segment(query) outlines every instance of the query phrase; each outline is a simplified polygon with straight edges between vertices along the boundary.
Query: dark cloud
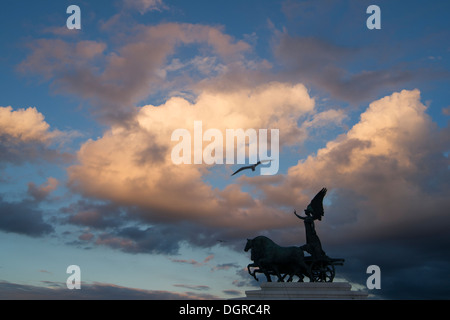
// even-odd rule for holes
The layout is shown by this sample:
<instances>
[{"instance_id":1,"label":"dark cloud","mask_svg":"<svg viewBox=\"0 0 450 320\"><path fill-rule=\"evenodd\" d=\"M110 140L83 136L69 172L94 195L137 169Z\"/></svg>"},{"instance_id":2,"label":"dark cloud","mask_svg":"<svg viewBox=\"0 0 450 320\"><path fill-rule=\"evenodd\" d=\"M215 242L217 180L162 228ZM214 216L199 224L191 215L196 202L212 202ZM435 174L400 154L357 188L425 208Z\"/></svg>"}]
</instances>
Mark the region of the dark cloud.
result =
<instances>
[{"instance_id":1,"label":"dark cloud","mask_svg":"<svg viewBox=\"0 0 450 320\"><path fill-rule=\"evenodd\" d=\"M199 247L208 248L218 244L218 239L227 239L227 246L236 246L240 249L245 245L240 242L236 244L236 230L219 228L205 228L195 223L189 222L156 223L143 218L146 214L145 209L129 206L123 206L110 202L95 201L83 199L64 207L59 210L61 216L52 218L56 223L87 227L89 231L84 230L71 244L84 247L88 245L97 245L106 246L129 253L168 254L177 254L181 244L185 242Z\"/></svg>"},{"instance_id":2,"label":"dark cloud","mask_svg":"<svg viewBox=\"0 0 450 320\"><path fill-rule=\"evenodd\" d=\"M177 253L179 248L179 244L183 239L182 235L178 234L174 228L162 227L150 227L145 229L141 229L137 227L127 227L119 230L115 235L116 237L133 241L134 245L128 252L146 252L170 254Z\"/></svg>"},{"instance_id":3,"label":"dark cloud","mask_svg":"<svg viewBox=\"0 0 450 320\"><path fill-rule=\"evenodd\" d=\"M238 296L243 296L243 293L242 292L238 290L234 290L230 289L231 290L223 290L223 293L227 294L225 295Z\"/></svg>"},{"instance_id":4,"label":"dark cloud","mask_svg":"<svg viewBox=\"0 0 450 320\"><path fill-rule=\"evenodd\" d=\"M21 202L4 202L0 195L0 230L7 232L16 233L34 237L42 236L50 233L54 231L53 226L44 221L43 212L36 208L34 203L25 200Z\"/></svg>"},{"instance_id":5,"label":"dark cloud","mask_svg":"<svg viewBox=\"0 0 450 320\"><path fill-rule=\"evenodd\" d=\"M74 160L74 155L66 152L62 152L56 148L53 148L47 144L36 141L19 141L10 137L0 134L0 166L3 164L8 164L21 165L27 163L56 163L67 164Z\"/></svg>"},{"instance_id":6,"label":"dark cloud","mask_svg":"<svg viewBox=\"0 0 450 320\"><path fill-rule=\"evenodd\" d=\"M211 269L212 271L221 270L227 270L233 268L240 268L241 266L236 263L222 263L224 264L219 264L215 266Z\"/></svg>"},{"instance_id":7,"label":"dark cloud","mask_svg":"<svg viewBox=\"0 0 450 320\"><path fill-rule=\"evenodd\" d=\"M143 150L137 153L135 159L137 166L144 165L150 163L159 164L164 162L165 157L169 150L168 146L158 144L153 134L145 133L146 139L148 143Z\"/></svg>"},{"instance_id":8,"label":"dark cloud","mask_svg":"<svg viewBox=\"0 0 450 320\"><path fill-rule=\"evenodd\" d=\"M344 266L336 267L337 275L364 286L369 276L366 272L368 266L375 265L380 266L381 278L381 290L370 290L369 292L380 298L387 299L450 299L450 280L445 275L450 265L449 240L441 233L422 237L419 232L410 230L407 234L400 234L396 236L386 237L374 242L364 242L344 245L340 247L329 247L332 252L339 252L340 256L346 259Z\"/></svg>"},{"instance_id":9,"label":"dark cloud","mask_svg":"<svg viewBox=\"0 0 450 320\"><path fill-rule=\"evenodd\" d=\"M206 291L212 289L208 286L204 285L194 285L178 284L174 284L175 287L182 288L186 288L191 290Z\"/></svg>"},{"instance_id":10,"label":"dark cloud","mask_svg":"<svg viewBox=\"0 0 450 320\"><path fill-rule=\"evenodd\" d=\"M59 183L57 179L53 178L49 177L51 178L48 178L47 182L39 186L37 186L33 182L29 182L28 184L28 188L27 193L37 202L43 201L44 200L48 197L50 193L56 189Z\"/></svg>"},{"instance_id":11,"label":"dark cloud","mask_svg":"<svg viewBox=\"0 0 450 320\"><path fill-rule=\"evenodd\" d=\"M404 30L425 30L428 25L427 19L417 19L411 14L391 14L400 11L398 3L390 1L377 1L382 11L382 31L372 32L366 28L366 19L370 16L365 12L372 1L340 1L326 0L318 2L311 0L296 1L286 0L281 3L281 10L287 18L283 32L275 31L274 50L275 56L282 69L281 73L291 79L297 79L327 96L356 105L367 102L384 94L407 87L422 87L425 82L449 80L449 68L442 63L438 66L430 62L439 58L434 54L428 57L420 56L425 50L445 55L448 32L441 28L432 32L409 32L407 39L397 32L391 32L387 30L396 30L400 24ZM445 12L447 4L439 3L432 7L424 7L418 2L411 5L410 11L422 12L424 16L439 16L441 12ZM312 37L310 31L314 30Z\"/></svg>"},{"instance_id":12,"label":"dark cloud","mask_svg":"<svg viewBox=\"0 0 450 320\"><path fill-rule=\"evenodd\" d=\"M92 211L81 211L76 214L69 217L68 222L72 224L84 226L88 226L94 228L100 229L117 225L119 222L115 219L109 218L98 211L90 210Z\"/></svg>"},{"instance_id":13,"label":"dark cloud","mask_svg":"<svg viewBox=\"0 0 450 320\"><path fill-rule=\"evenodd\" d=\"M95 202L82 199L68 206L61 208L60 212L69 216L61 219L61 223L67 223L82 226L89 227L100 230L112 227L116 227L122 224L125 215L122 207L109 203Z\"/></svg>"},{"instance_id":14,"label":"dark cloud","mask_svg":"<svg viewBox=\"0 0 450 320\"><path fill-rule=\"evenodd\" d=\"M161 290L149 290L130 288L111 284L101 283L86 283L82 282L80 290L69 290L64 283L52 283L46 282L44 286L37 286L20 284L4 281L0 281L0 299L13 300L106 300L179 300L218 299L218 297L210 294L190 292L180 293Z\"/></svg>"},{"instance_id":15,"label":"dark cloud","mask_svg":"<svg viewBox=\"0 0 450 320\"><path fill-rule=\"evenodd\" d=\"M181 242L189 240L188 236L190 232L181 230L174 226L156 225L157 226L146 227L126 226L114 228L98 234L95 239L91 237L87 240L92 240L97 245L103 245L129 253L165 254L177 254L180 247Z\"/></svg>"},{"instance_id":16,"label":"dark cloud","mask_svg":"<svg viewBox=\"0 0 450 320\"><path fill-rule=\"evenodd\" d=\"M106 245L130 253L150 253L174 255L178 253L182 243L187 243L199 248L210 248L217 245L217 238L230 239L227 243L227 247L236 247L240 252L246 244L241 240L245 238L245 232L240 231L236 234L236 230L221 230L221 228L205 228L198 224L184 222L186 223L158 224L154 224L149 226L141 222L139 226L127 226L119 227L99 235L95 242L98 245ZM191 264L202 265L208 261L190 261ZM224 266L223 268L232 267L232 265Z\"/></svg>"},{"instance_id":17,"label":"dark cloud","mask_svg":"<svg viewBox=\"0 0 450 320\"><path fill-rule=\"evenodd\" d=\"M168 254L176 254L180 246L180 242L187 241L190 233L190 229L183 229L178 225L170 225L160 224L150 225L139 218L140 212L138 208L117 205L111 202L105 202L85 200L80 200L75 203L60 209L60 212L66 216L59 219L59 222L63 224L70 224L90 228L90 232L83 232L73 244L86 246L88 244L106 246L129 253Z\"/></svg>"},{"instance_id":18,"label":"dark cloud","mask_svg":"<svg viewBox=\"0 0 450 320\"><path fill-rule=\"evenodd\" d=\"M152 94L172 91L173 82L178 82L173 79L168 81L165 69L168 57L173 54L178 47L184 45L197 45L201 48L216 55L225 61L235 61L242 58L241 53L249 50L249 45L242 41L236 41L231 37L223 33L217 28L202 25L169 23L153 26L135 26L113 35L123 39L122 45L116 48L108 48L104 42L90 40L74 42L65 41L60 39L38 39L30 44L31 54L17 67L22 73L43 75L47 80L51 81L54 89L58 92L73 94L91 102L92 106L91 112L103 120L125 123L136 112L135 105ZM132 1L133 5L143 3L143 1ZM174 78L184 78L183 74ZM189 83L188 79L181 81Z\"/></svg>"},{"instance_id":19,"label":"dark cloud","mask_svg":"<svg viewBox=\"0 0 450 320\"><path fill-rule=\"evenodd\" d=\"M279 37L279 41L274 50L279 63L285 68L282 73L290 78L299 80L315 87L337 99L354 103L365 102L388 89L392 91L398 89L413 80L414 74L409 70L390 66L383 69L363 70L350 72L347 66L354 60L358 59L368 52L359 49L335 44L330 41L313 37L293 36L283 32Z\"/></svg>"}]
</instances>

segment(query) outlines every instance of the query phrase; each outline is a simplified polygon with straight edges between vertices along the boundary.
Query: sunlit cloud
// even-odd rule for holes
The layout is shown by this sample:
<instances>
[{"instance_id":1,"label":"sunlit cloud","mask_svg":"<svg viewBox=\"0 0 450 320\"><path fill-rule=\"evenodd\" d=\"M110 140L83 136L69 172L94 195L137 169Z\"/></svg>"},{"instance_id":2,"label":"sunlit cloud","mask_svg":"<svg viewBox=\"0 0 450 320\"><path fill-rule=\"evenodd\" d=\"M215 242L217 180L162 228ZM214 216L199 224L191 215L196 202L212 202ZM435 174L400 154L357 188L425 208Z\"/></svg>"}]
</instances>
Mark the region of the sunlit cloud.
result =
<instances>
[{"instance_id":1,"label":"sunlit cloud","mask_svg":"<svg viewBox=\"0 0 450 320\"><path fill-rule=\"evenodd\" d=\"M78 135L75 131L70 131L64 132L57 129L50 130L50 126L45 120L44 115L34 107L14 109L10 106L6 107L0 107L0 162L19 164L25 162L37 162L43 160L51 162L67 162L71 160L72 155L62 151L60 147L66 142Z\"/></svg>"}]
</instances>

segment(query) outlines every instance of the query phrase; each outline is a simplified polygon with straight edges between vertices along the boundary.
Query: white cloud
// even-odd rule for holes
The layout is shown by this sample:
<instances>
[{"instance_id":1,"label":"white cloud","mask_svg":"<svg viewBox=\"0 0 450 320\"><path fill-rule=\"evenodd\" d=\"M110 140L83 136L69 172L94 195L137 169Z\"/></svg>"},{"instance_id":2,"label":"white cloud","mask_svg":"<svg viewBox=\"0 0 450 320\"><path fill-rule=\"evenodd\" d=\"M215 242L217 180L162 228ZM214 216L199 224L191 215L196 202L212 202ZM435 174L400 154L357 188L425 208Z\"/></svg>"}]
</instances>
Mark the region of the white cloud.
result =
<instances>
[{"instance_id":1,"label":"white cloud","mask_svg":"<svg viewBox=\"0 0 450 320\"><path fill-rule=\"evenodd\" d=\"M172 146L169 138L175 128L192 128L194 120L202 120L205 128L219 129L243 127L267 128L279 127L282 143L299 145L306 136L301 130L302 124L297 124L298 119L308 113L314 114L314 104L303 85L272 83L267 85L235 92L203 92L193 104L182 98L172 98L160 106L144 106L136 116L134 126L114 127L97 140L85 142L78 154L79 164L68 169L71 186L85 195L109 200L116 204L136 206L143 209L136 214L143 220L154 223L185 221L214 228L232 228L241 233L289 227L293 222L291 213L282 211L280 207L305 205L323 185L331 189L329 198L332 202L333 214L327 214L326 229L338 225L340 233L332 232L327 236L361 237L392 232L404 222L420 221L423 210L431 210L430 216L442 217L438 207L447 204L447 196L426 190L430 183L436 184L435 188L442 189L448 184L445 158L441 151L444 143L426 112L426 108L420 101L420 92L416 90L398 92L372 103L362 115L360 121L345 133L330 142L324 147L289 169L287 174L266 179L242 177L239 181L233 181L221 191L203 181L209 167L205 165L174 165L169 157ZM333 120L335 114L339 122L345 117L339 110L317 114L305 127L314 127ZM257 198L246 192L236 182L253 185L258 191ZM441 170L439 178L433 176Z\"/></svg>"},{"instance_id":2,"label":"white cloud","mask_svg":"<svg viewBox=\"0 0 450 320\"><path fill-rule=\"evenodd\" d=\"M68 140L78 135L76 131L68 132L63 132L56 129L51 130L49 124L45 121L44 116L33 107L19 109L15 110L10 106L6 107L0 107L0 163L6 162L15 164L16 165L25 162L35 162L44 159L51 162L60 161L69 161L71 157L69 154L60 152L60 147ZM54 147L55 143L59 146Z\"/></svg>"},{"instance_id":3,"label":"white cloud","mask_svg":"<svg viewBox=\"0 0 450 320\"><path fill-rule=\"evenodd\" d=\"M96 141L90 140L83 145L78 153L79 164L68 169L71 186L86 195L110 200L121 204L136 205L146 210L142 218L152 221L192 220L204 224L216 226L224 225L231 226L241 221L240 226L253 228L266 225L280 225L283 221L272 208L263 208L259 201L249 199L249 195L238 188L230 186L221 191L204 182L204 175L209 167L205 165L174 165L171 158L171 149L177 144L171 141L172 132L176 129L183 128L191 131L195 120L203 120L203 132L210 128L215 128L224 133L226 129L269 128L280 128L280 140L285 144L301 143L305 136L297 125L298 118L314 110L314 100L310 98L305 87L300 84L294 85L274 82L251 89L246 88L236 91L223 93L206 91L199 95L194 103L175 96L160 106L143 106L136 116L134 124L126 127L114 126ZM258 216L266 215L266 219L259 219L257 223L252 219L245 218L253 215ZM245 202L248 206L240 207Z\"/></svg>"},{"instance_id":4,"label":"white cloud","mask_svg":"<svg viewBox=\"0 0 450 320\"><path fill-rule=\"evenodd\" d=\"M305 197L304 190L319 190L324 185L336 193L327 220L332 224L339 225L340 232L329 230L329 235L339 235L345 238L357 235L363 237L376 236L381 237L386 234L400 233L412 227L416 233L420 231L419 225L424 225L423 215L427 215L427 225L441 219L444 224L448 223L443 211L439 209L450 205L448 198L443 191L448 187L448 162L443 155L445 148L445 139L426 113L426 107L421 103L419 90L404 90L371 103L368 109L361 115L361 119L348 132L329 142L326 146L289 169L284 188L291 188L291 192L299 197Z\"/></svg>"},{"instance_id":5,"label":"white cloud","mask_svg":"<svg viewBox=\"0 0 450 320\"><path fill-rule=\"evenodd\" d=\"M142 14L144 14L151 11L160 11L165 10L168 8L167 7L162 0L124 0L124 3L125 7L130 8L137 10Z\"/></svg>"},{"instance_id":6,"label":"white cloud","mask_svg":"<svg viewBox=\"0 0 450 320\"><path fill-rule=\"evenodd\" d=\"M44 120L44 116L34 107L23 109L13 110L11 106L6 107L0 107L0 135L7 136L18 141L27 142L36 141L34 142L48 143L61 134L57 131L49 131L50 125Z\"/></svg>"}]
</instances>

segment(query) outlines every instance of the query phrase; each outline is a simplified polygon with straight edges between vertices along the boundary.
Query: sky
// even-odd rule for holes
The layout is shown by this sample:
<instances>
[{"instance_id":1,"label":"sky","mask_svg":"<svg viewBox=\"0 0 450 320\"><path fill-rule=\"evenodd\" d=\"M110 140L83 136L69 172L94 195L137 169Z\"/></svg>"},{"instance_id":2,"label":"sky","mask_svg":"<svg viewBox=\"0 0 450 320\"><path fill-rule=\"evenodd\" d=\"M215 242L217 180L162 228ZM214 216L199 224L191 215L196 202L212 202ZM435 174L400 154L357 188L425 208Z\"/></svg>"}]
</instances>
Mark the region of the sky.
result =
<instances>
[{"instance_id":1,"label":"sky","mask_svg":"<svg viewBox=\"0 0 450 320\"><path fill-rule=\"evenodd\" d=\"M303 223L292 212L302 212L321 187L327 187L324 218L314 226L329 257L345 259L345 265L336 267L336 281L347 281L378 299L450 299L450 227L450 90L450 3L446 1L285 1L127 0L101 1L5 1L1 2L0 109L0 299L225 299L241 297L259 285L245 270L251 255L243 250L247 239L263 234L282 246L302 245L306 242ZM225 152L247 150L245 164L251 164L250 147L227 146L226 131L241 129L267 133L267 155L273 162L231 176L241 165L236 157L226 161ZM379 265L381 289L366 289L367 267ZM66 284L71 264L81 267L81 289L69 290ZM367 8L375 3L380 9L380 29L369 29ZM70 4L80 7L80 29L68 29L67 22L71 17ZM173 150L182 143L188 156L183 164L174 161ZM274 165L278 170L272 175L262 175L260 168ZM180 129L191 135L173 140L173 132ZM213 150L215 163L207 163L204 156ZM201 135L195 133L195 122L201 121ZM260 149L263 138L250 143ZM189 161L200 155L200 163Z\"/></svg>"}]
</instances>

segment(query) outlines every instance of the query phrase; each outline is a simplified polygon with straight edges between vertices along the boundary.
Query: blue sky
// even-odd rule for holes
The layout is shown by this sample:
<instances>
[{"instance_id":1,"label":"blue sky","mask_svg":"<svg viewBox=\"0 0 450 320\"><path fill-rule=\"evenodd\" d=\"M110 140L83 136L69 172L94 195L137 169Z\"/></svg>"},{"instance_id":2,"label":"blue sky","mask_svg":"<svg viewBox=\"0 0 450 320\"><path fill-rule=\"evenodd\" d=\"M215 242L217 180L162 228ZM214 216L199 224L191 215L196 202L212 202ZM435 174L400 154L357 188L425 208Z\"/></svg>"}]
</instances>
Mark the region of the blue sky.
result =
<instances>
[{"instance_id":1,"label":"blue sky","mask_svg":"<svg viewBox=\"0 0 450 320\"><path fill-rule=\"evenodd\" d=\"M379 297L391 299L448 298L448 269L449 191L450 42L448 13L450 6L446 1L293 1L188 1L140 0L93 1L45 1L4 1L1 12L0 105L0 298L40 298L71 297L98 298L97 291L104 297L221 299L243 296L245 291L258 285L244 269L251 259L243 250L246 239L263 234L284 245L303 245L305 237L303 225L292 213L294 207L301 212L321 187L330 189L325 202L325 217L315 224L327 255L346 259L346 265L337 269L337 277L364 287L367 265L380 265L383 289L370 292ZM172 131L181 128L192 130L194 121L202 121L205 129L217 129L225 135L226 129L279 129L280 135L279 172L274 176L263 176L257 171L229 177L240 165L174 164L170 157ZM82 289L74 294L65 287L67 265L80 265ZM81 30L68 30L66 8L73 3L81 8ZM381 30L368 30L366 8L373 3L381 8Z\"/></svg>"}]
</instances>

